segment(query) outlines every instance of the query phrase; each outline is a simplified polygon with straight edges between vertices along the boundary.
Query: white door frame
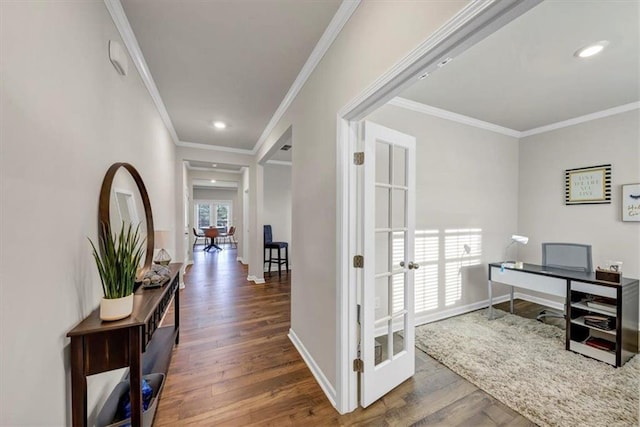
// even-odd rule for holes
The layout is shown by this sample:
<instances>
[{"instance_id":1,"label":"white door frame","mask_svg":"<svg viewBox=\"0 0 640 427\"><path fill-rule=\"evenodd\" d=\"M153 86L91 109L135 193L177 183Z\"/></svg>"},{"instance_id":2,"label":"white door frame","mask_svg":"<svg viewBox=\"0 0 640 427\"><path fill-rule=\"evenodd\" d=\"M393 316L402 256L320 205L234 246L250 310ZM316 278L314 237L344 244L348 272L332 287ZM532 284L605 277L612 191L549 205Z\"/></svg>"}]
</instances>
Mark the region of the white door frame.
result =
<instances>
[{"instance_id":1,"label":"white door frame","mask_svg":"<svg viewBox=\"0 0 640 427\"><path fill-rule=\"evenodd\" d=\"M543 0L475 0L470 3L427 39L339 111L337 115L337 159L336 264L337 296L336 409L341 413L351 412L358 407L358 392L357 375L353 370L353 362L357 357L358 330L357 317L356 280L357 269L353 268L352 259L357 253L356 229L358 225L356 195L356 172L353 162L353 154L357 149L358 134L357 123L415 82L417 76L434 71L443 60L455 57L476 43L539 4Z\"/></svg>"}]
</instances>

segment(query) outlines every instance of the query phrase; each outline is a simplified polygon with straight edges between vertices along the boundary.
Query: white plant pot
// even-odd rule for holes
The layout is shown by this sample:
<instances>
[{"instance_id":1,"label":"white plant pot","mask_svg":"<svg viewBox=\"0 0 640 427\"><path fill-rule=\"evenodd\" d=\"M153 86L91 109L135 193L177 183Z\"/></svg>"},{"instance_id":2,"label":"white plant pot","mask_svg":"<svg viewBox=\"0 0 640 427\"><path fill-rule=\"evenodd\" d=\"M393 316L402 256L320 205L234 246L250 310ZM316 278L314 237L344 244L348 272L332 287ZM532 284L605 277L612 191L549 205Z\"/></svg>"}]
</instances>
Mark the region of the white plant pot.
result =
<instances>
[{"instance_id":1,"label":"white plant pot","mask_svg":"<svg viewBox=\"0 0 640 427\"><path fill-rule=\"evenodd\" d=\"M132 314L133 306L133 299L134 295L132 293L126 297L111 299L102 298L100 305L100 319L106 321L113 321L125 318Z\"/></svg>"}]
</instances>

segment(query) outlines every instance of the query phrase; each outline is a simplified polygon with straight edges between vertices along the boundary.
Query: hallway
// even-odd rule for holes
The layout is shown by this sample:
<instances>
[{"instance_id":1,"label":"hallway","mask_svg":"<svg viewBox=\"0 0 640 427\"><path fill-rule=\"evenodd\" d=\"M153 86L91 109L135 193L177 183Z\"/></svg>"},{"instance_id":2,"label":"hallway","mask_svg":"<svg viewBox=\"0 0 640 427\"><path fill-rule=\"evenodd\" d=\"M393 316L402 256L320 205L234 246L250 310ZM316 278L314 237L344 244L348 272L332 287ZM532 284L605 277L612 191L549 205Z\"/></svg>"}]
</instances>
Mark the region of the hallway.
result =
<instances>
[{"instance_id":1,"label":"hallway","mask_svg":"<svg viewBox=\"0 0 640 427\"><path fill-rule=\"evenodd\" d=\"M278 281L278 274L266 275L267 283L259 286L246 281L247 268L236 261L236 250L225 245L223 251L207 253L196 247L194 263L185 276L186 288L180 292L181 327L180 343L175 349L155 421L155 426L198 425L207 426L286 425L309 426L356 425L405 426L417 423L423 425L467 426L530 425L524 418L420 351L416 351L416 375L368 408L341 416L333 408L287 336L290 325L290 273Z\"/></svg>"}]
</instances>

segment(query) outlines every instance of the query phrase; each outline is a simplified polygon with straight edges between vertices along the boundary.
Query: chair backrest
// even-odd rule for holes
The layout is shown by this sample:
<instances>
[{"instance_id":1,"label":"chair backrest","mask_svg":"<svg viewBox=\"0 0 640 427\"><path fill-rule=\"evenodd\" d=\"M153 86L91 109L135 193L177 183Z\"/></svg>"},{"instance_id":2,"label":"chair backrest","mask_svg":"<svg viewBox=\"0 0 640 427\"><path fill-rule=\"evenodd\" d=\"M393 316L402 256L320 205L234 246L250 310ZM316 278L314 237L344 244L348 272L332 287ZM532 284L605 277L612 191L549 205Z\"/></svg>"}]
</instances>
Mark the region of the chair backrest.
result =
<instances>
[{"instance_id":1,"label":"chair backrest","mask_svg":"<svg viewBox=\"0 0 640 427\"><path fill-rule=\"evenodd\" d=\"M264 225L264 243L267 244L271 243L273 242L272 235L272 230L271 225Z\"/></svg>"},{"instance_id":2,"label":"chair backrest","mask_svg":"<svg viewBox=\"0 0 640 427\"><path fill-rule=\"evenodd\" d=\"M204 230L204 232L205 236L209 238L214 238L218 237L219 233L217 228L208 228Z\"/></svg>"},{"instance_id":3,"label":"chair backrest","mask_svg":"<svg viewBox=\"0 0 640 427\"><path fill-rule=\"evenodd\" d=\"M236 230L235 226L232 226L229 228L228 235L233 236L235 234L235 230Z\"/></svg>"},{"instance_id":4,"label":"chair backrest","mask_svg":"<svg viewBox=\"0 0 640 427\"><path fill-rule=\"evenodd\" d=\"M543 266L575 271L590 273L593 271L592 264L592 256L591 245L570 243L542 243L542 262Z\"/></svg>"},{"instance_id":5,"label":"chair backrest","mask_svg":"<svg viewBox=\"0 0 640 427\"><path fill-rule=\"evenodd\" d=\"M192 227L193 233L196 237L200 237L203 235L199 235L194 227L193 229Z\"/></svg>"}]
</instances>

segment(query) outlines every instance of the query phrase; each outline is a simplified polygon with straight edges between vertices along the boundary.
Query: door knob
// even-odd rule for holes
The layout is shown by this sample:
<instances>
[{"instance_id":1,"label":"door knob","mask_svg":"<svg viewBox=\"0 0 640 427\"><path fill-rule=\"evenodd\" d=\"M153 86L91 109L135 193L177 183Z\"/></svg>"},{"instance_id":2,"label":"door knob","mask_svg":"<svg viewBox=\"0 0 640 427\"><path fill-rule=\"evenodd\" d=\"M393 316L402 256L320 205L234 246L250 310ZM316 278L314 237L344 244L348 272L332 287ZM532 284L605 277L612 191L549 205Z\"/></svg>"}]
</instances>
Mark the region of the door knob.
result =
<instances>
[{"instance_id":1,"label":"door knob","mask_svg":"<svg viewBox=\"0 0 640 427\"><path fill-rule=\"evenodd\" d=\"M418 269L419 267L419 263L409 262L408 267L408 269ZM405 266L405 262L403 261L401 261L399 265L402 267L404 267Z\"/></svg>"}]
</instances>

